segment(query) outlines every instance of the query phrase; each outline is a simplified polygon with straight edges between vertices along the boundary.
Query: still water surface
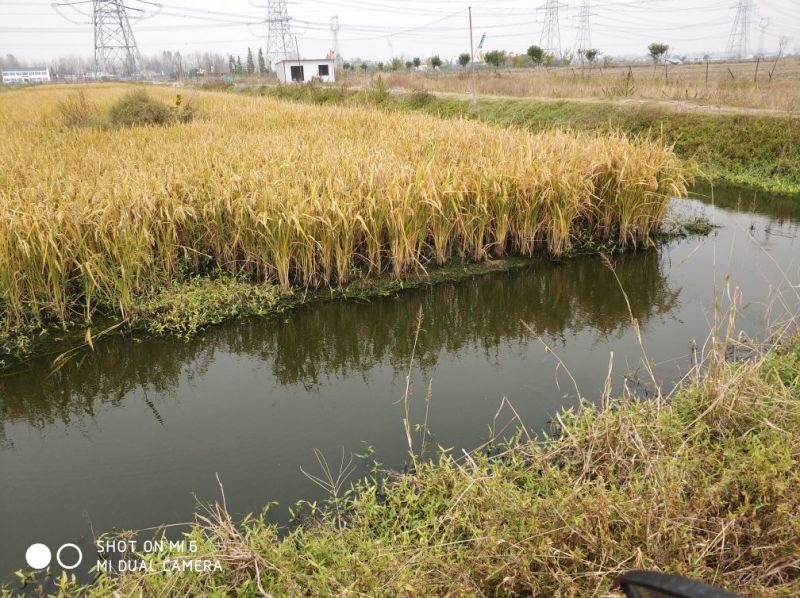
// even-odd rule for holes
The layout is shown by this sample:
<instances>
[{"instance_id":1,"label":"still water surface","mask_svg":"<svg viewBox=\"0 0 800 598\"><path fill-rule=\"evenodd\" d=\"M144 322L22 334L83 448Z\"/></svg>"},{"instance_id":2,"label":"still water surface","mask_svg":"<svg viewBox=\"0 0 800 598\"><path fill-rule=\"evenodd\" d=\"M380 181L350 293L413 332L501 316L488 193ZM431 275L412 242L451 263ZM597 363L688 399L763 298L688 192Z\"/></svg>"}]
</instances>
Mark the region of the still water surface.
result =
<instances>
[{"instance_id":1,"label":"still water surface","mask_svg":"<svg viewBox=\"0 0 800 598\"><path fill-rule=\"evenodd\" d=\"M597 256L557 262L542 260L521 271L488 275L363 303L331 303L303 308L276 320L255 319L214 328L192 342L149 338L107 340L53 374L44 359L0 380L0 578L24 566L25 548L37 541L56 547L70 541L82 546L92 561L92 532L190 521L197 502L218 499L217 473L223 484L229 508L238 515L261 509L267 502L278 501L270 516L282 523L295 500L320 498L320 492L299 470L315 471L314 447L336 462L342 454L374 448L373 458L391 467L402 467L405 453L402 397L419 309L425 314L413 371L412 419L423 421L429 385L431 389L428 419L434 442L458 451L481 444L504 396L509 399L529 429L541 432L558 409L575 403L575 386L543 343L552 348L569 369L584 397L599 397L613 350L615 383L644 376L639 367L641 353L619 285ZM800 258L800 202L753 196L752 192L716 191L714 207L698 201L683 202L679 210L705 212L720 228L710 237L679 240L661 249L615 257L617 272L642 331L646 350L664 384L678 379L689 368L691 340L705 341L713 315L714 286L723 291L727 278L742 290L745 304L737 324L756 338L790 309L800 308Z\"/></svg>"}]
</instances>

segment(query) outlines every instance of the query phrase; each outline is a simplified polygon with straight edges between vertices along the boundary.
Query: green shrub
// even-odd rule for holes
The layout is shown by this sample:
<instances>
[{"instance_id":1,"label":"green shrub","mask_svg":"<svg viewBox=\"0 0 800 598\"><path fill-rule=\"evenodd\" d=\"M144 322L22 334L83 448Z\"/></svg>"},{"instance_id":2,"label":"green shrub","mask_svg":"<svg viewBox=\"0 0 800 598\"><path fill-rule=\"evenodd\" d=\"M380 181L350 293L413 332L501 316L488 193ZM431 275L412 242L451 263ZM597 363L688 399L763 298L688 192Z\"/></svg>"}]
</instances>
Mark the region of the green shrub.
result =
<instances>
[{"instance_id":1,"label":"green shrub","mask_svg":"<svg viewBox=\"0 0 800 598\"><path fill-rule=\"evenodd\" d=\"M128 93L118 100L111 108L108 114L109 120L112 125L122 127L153 125L166 125L175 122L176 118L175 111L165 104L150 97L145 90L137 90Z\"/></svg>"},{"instance_id":2,"label":"green shrub","mask_svg":"<svg viewBox=\"0 0 800 598\"><path fill-rule=\"evenodd\" d=\"M391 93L381 75L378 75L372 82L369 93L371 101L377 105L383 105L388 103L392 98Z\"/></svg>"},{"instance_id":3,"label":"green shrub","mask_svg":"<svg viewBox=\"0 0 800 598\"><path fill-rule=\"evenodd\" d=\"M427 90L421 89L414 89L409 95L404 98L405 105L412 109L420 109L434 102L435 96Z\"/></svg>"}]
</instances>

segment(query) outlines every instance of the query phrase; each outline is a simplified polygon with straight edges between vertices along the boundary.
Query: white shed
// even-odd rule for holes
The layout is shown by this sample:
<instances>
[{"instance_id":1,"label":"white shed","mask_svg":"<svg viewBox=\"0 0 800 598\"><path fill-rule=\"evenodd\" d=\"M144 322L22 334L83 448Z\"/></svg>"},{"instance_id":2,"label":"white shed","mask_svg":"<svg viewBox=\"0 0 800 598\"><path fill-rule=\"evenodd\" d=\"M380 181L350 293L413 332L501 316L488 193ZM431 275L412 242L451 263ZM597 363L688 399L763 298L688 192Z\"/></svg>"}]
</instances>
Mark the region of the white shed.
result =
<instances>
[{"instance_id":1,"label":"white shed","mask_svg":"<svg viewBox=\"0 0 800 598\"><path fill-rule=\"evenodd\" d=\"M317 80L327 83L331 83L335 82L335 60L324 58L322 59L298 59L284 60L280 61L275 64L275 71L280 82L285 83L302 83Z\"/></svg>"}]
</instances>

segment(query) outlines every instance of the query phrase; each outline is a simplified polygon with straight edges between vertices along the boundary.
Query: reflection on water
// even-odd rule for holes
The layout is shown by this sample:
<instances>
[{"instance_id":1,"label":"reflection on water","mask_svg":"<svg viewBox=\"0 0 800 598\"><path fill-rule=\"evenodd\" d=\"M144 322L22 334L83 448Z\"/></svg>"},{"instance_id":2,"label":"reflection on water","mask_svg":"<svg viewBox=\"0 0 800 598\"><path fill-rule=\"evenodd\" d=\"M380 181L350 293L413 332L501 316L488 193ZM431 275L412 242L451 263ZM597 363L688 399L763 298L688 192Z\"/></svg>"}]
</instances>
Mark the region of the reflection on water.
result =
<instances>
[{"instance_id":1,"label":"reflection on water","mask_svg":"<svg viewBox=\"0 0 800 598\"><path fill-rule=\"evenodd\" d=\"M601 337L621 332L631 324L627 306L621 299L618 283L596 256L557 263L542 260L521 272L492 274L457 283L442 284L423 291L412 291L398 298L358 304L339 302L304 309L281 321L250 320L233 326L219 327L188 343L160 339L134 340L119 338L100 343L93 354L80 356L51 374L46 360L34 365L27 374L0 378L0 421L3 425L21 420L40 429L57 421L73 426L79 419L93 416L98 403L117 406L137 388L147 401L168 399L185 376L190 380L204 375L217 352L245 355L269 364L276 383L284 385L300 384L309 390L332 378L364 375L383 362L398 371L408 368L419 310L425 314L417 355L424 370L434 369L441 351L452 354L467 350L487 350L530 336L523 323L537 334L563 340L565 333L591 329ZM630 295L631 309L641 324L676 307L678 292L669 288L659 253L653 250L616 257L615 268L623 287L637 291ZM158 419L157 406L149 404Z\"/></svg>"},{"instance_id":2,"label":"reflection on water","mask_svg":"<svg viewBox=\"0 0 800 598\"><path fill-rule=\"evenodd\" d=\"M693 191L692 196L713 204L718 207L731 211L746 212L769 217L768 227L775 225L780 227L787 226L796 230L800 225L800 201L796 198L791 198L770 196L757 191L721 185L713 186L704 185L696 187Z\"/></svg>"},{"instance_id":3,"label":"reflection on water","mask_svg":"<svg viewBox=\"0 0 800 598\"><path fill-rule=\"evenodd\" d=\"M600 396L612 351L616 383L639 367L642 350L631 328L628 307L616 279L597 256L561 261L538 260L523 270L494 274L366 302L335 302L299 309L275 320L254 319L214 328L195 340L113 338L96 344L96 351L78 355L56 372L43 360L0 380L0 576L24 566L24 549L33 542L75 542L90 550L91 529L140 528L190 519L196 501L218 497L216 474L224 481L229 507L240 515L277 500L276 520L286 520L286 508L299 498L319 498L315 488L299 471L314 464L313 447L328 455L374 447L376 458L390 466L401 466L405 455L400 398L411 356L418 311L425 314L412 379L415 394L411 418L419 422L427 411L436 443L458 450L478 445L504 396L508 398L530 429L542 430L557 409L574 403L574 389L563 368L526 329L523 322L556 351L586 397ZM617 256L615 268L643 334L643 343L660 379L673 381L689 366L689 343L703 340L713 317L713 289L730 281L741 288L747 303L738 324L753 337L765 333L767 316L782 302L770 301L777 289L788 308L800 307L800 256L800 203L762 198L750 192L715 190L715 208L689 201L683 209L704 209L721 227L711 237L679 240L662 249ZM426 388L432 383L431 403L425 403Z\"/></svg>"}]
</instances>

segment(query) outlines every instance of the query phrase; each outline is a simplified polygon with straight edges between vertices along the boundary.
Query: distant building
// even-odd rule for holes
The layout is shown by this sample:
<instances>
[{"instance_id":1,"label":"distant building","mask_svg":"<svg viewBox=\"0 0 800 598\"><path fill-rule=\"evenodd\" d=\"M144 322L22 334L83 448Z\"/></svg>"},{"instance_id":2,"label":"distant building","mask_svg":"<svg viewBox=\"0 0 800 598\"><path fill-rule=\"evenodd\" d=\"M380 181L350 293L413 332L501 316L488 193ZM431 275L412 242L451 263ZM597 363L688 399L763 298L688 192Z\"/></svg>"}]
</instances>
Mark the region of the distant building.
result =
<instances>
[{"instance_id":1,"label":"distant building","mask_svg":"<svg viewBox=\"0 0 800 598\"><path fill-rule=\"evenodd\" d=\"M275 71L280 82L285 83L301 83L310 82L316 80L327 83L331 83L335 82L335 63L334 59L324 58L322 59L296 59L279 61L274 66Z\"/></svg>"},{"instance_id":2,"label":"distant building","mask_svg":"<svg viewBox=\"0 0 800 598\"><path fill-rule=\"evenodd\" d=\"M51 80L49 69L27 68L16 68L12 69L2 69L2 84L28 84L49 83Z\"/></svg>"}]
</instances>

